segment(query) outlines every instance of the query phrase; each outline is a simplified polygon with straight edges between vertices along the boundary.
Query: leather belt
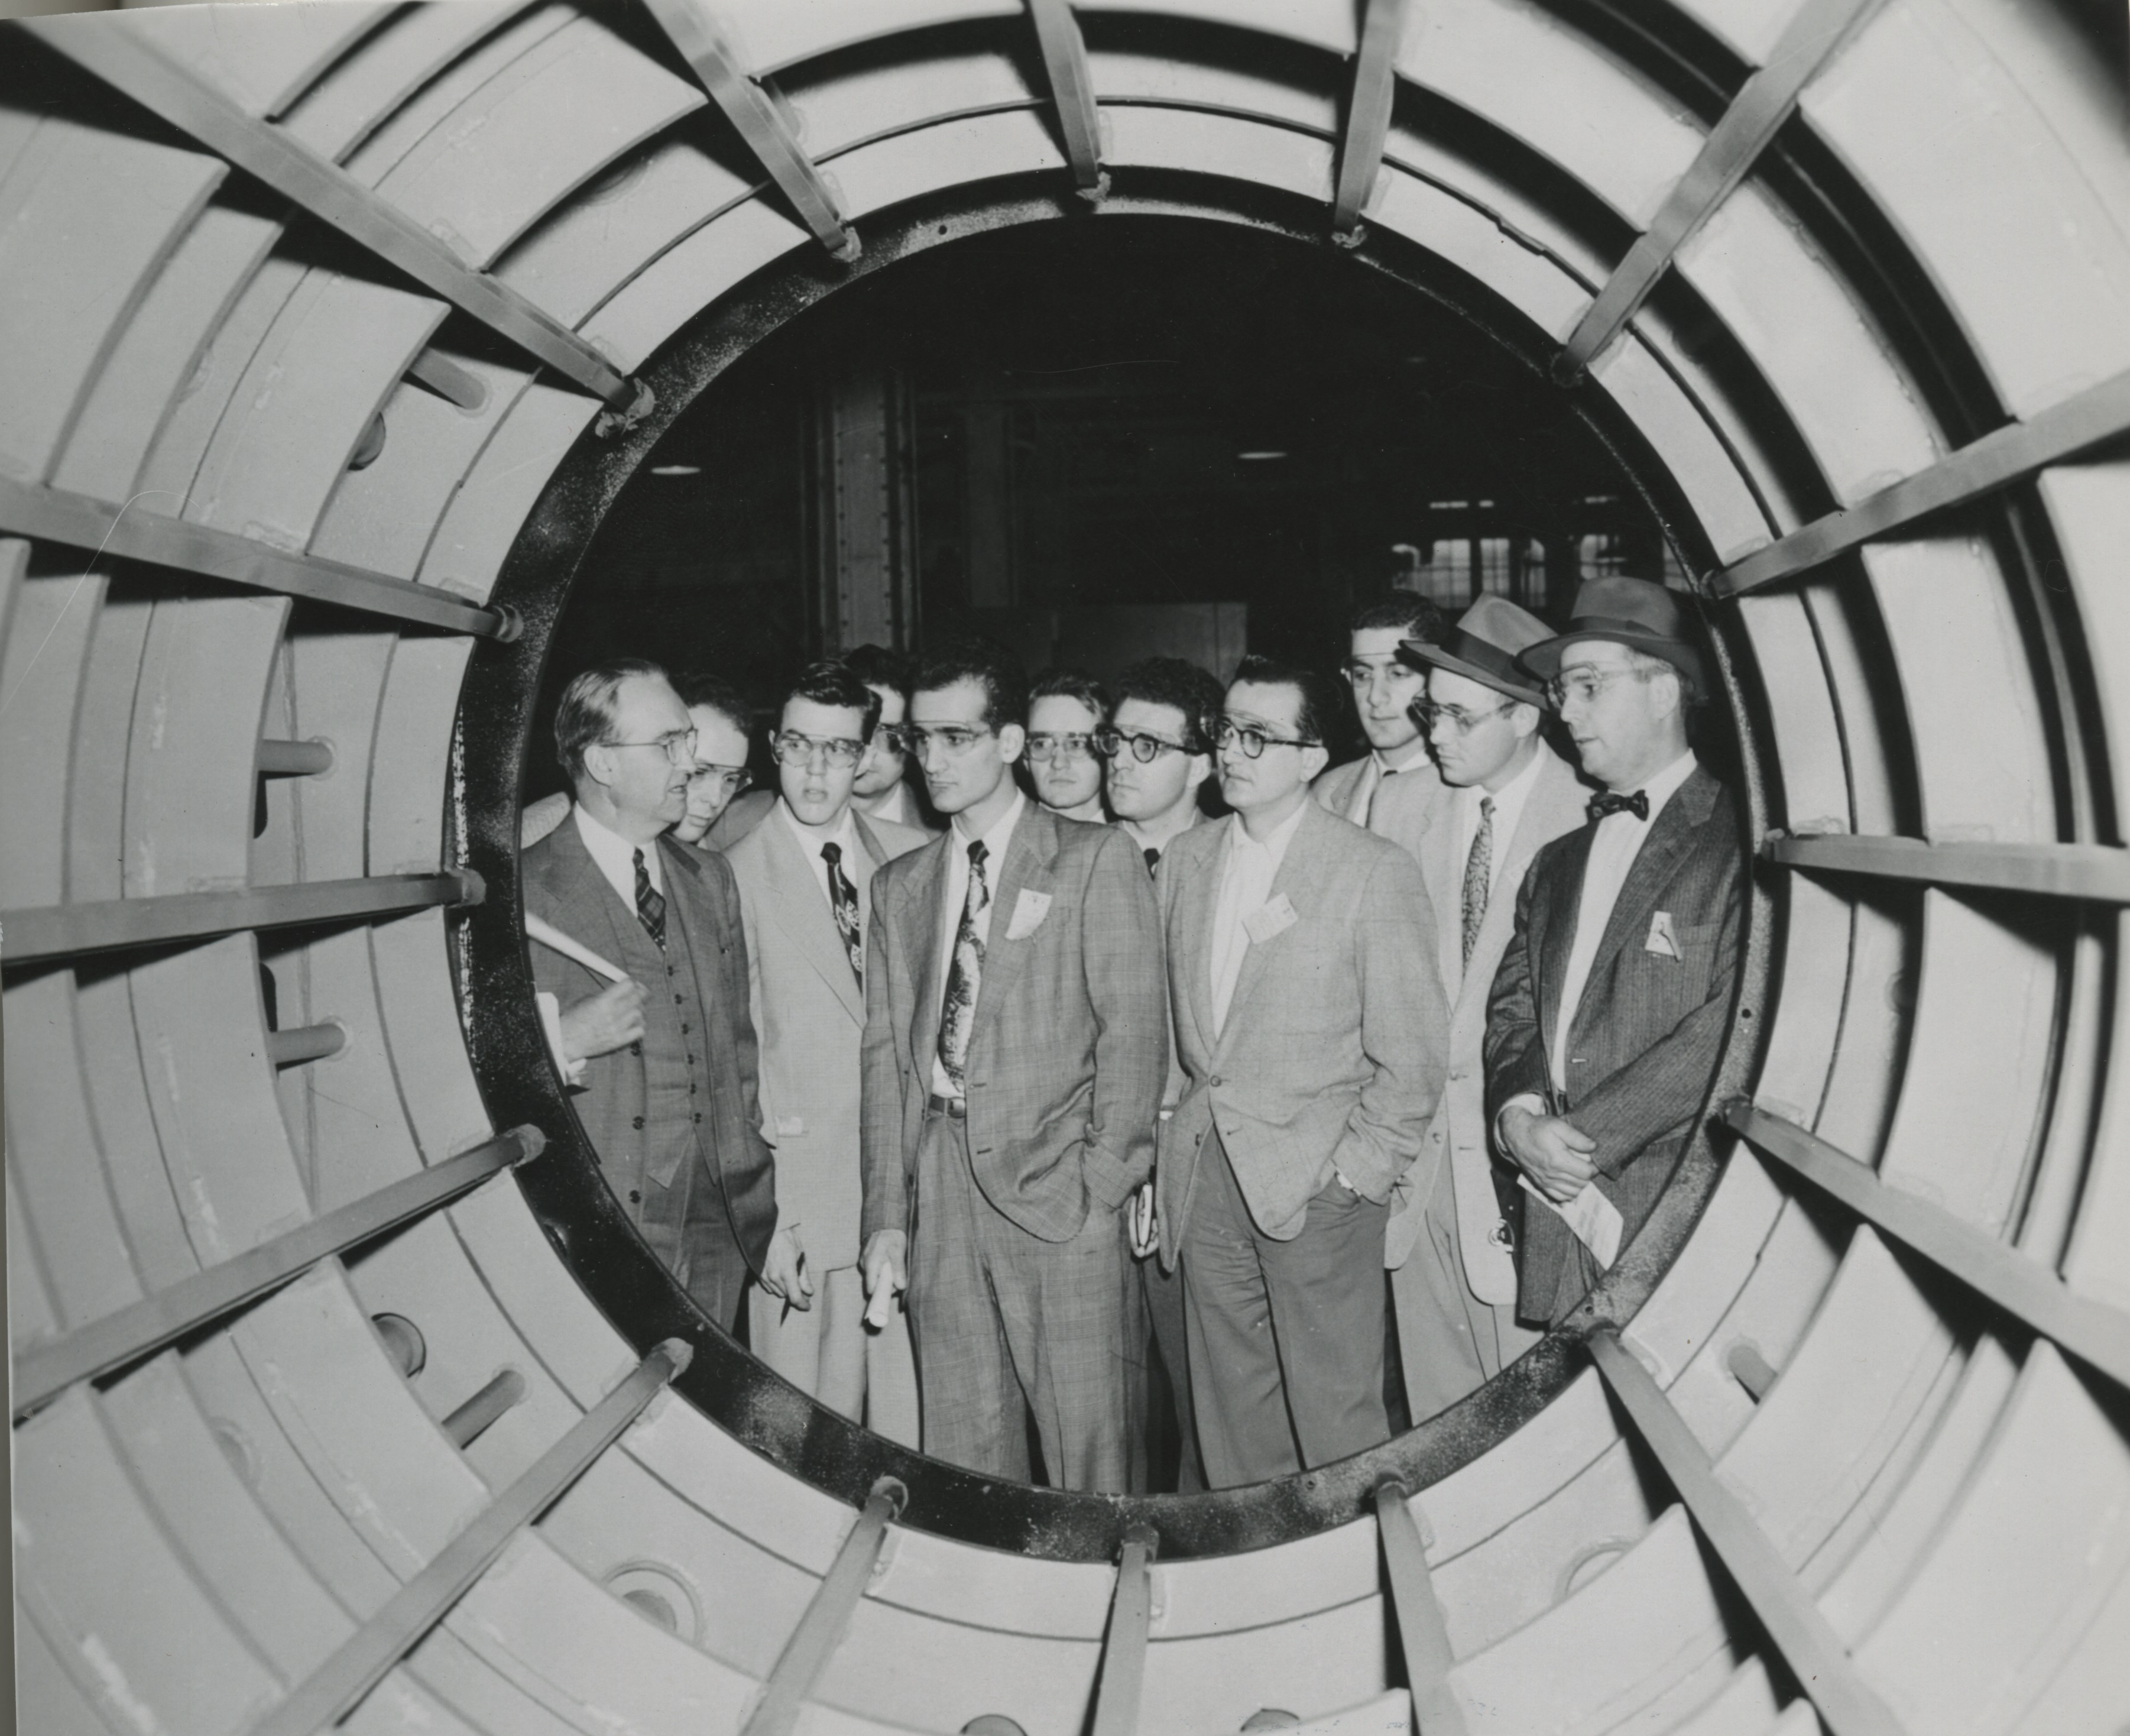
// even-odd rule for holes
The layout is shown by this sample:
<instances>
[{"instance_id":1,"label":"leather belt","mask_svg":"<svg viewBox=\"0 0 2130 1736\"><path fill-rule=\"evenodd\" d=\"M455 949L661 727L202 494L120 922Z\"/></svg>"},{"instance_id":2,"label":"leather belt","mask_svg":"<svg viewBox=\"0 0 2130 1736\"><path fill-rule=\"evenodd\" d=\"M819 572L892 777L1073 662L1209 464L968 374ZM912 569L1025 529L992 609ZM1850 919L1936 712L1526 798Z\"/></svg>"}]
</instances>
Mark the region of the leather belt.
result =
<instances>
[{"instance_id":1,"label":"leather belt","mask_svg":"<svg viewBox=\"0 0 2130 1736\"><path fill-rule=\"evenodd\" d=\"M927 1100L927 1113L941 1114L958 1119L966 1119L966 1099L929 1094Z\"/></svg>"}]
</instances>

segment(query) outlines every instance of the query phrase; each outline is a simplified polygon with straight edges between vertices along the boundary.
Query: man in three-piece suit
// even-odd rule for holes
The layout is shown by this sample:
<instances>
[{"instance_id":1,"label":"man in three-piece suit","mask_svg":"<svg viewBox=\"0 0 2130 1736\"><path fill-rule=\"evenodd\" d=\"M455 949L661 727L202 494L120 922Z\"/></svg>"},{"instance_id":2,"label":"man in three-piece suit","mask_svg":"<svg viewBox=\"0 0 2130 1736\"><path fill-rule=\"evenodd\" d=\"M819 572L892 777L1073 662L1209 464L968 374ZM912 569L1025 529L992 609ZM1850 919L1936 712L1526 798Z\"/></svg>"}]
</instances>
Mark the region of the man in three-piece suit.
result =
<instances>
[{"instance_id":1,"label":"man in three-piece suit","mask_svg":"<svg viewBox=\"0 0 2130 1736\"><path fill-rule=\"evenodd\" d=\"M585 671L564 689L555 723L557 753L577 791L568 817L520 858L527 909L627 974L612 984L573 958L535 945L535 984L559 1004L561 1059L581 1088L575 1105L608 1184L644 1241L714 1322L730 1331L749 1270L760 1271L776 1222L771 1155L760 1134L755 1035L746 1012L747 970L738 895L724 859L690 851L661 835L682 817L697 739L687 709L657 665L627 659Z\"/></svg>"},{"instance_id":2,"label":"man in three-piece suit","mask_svg":"<svg viewBox=\"0 0 2130 1736\"><path fill-rule=\"evenodd\" d=\"M1442 619L1435 605L1416 593L1400 591L1361 606L1350 619L1348 658L1343 668L1368 753L1317 776L1311 793L1325 809L1392 841L1417 858L1442 792L1443 784L1411 706L1424 696L1424 675L1399 659L1400 645L1414 639L1432 641L1441 634Z\"/></svg>"},{"instance_id":3,"label":"man in three-piece suit","mask_svg":"<svg viewBox=\"0 0 2130 1736\"><path fill-rule=\"evenodd\" d=\"M860 1041L864 1026L865 919L876 867L926 842L924 834L855 814L850 801L852 782L881 710L877 697L843 667L829 662L803 670L784 703L771 741L779 773L776 807L728 852L747 930L751 1016L760 1040L763 1126L774 1147L778 1224L749 1313L749 1346L774 1370L832 1408L913 1447L918 1440L917 1394L906 1322L898 1311L876 1332L867 1332L860 1272Z\"/></svg>"},{"instance_id":4,"label":"man in three-piece suit","mask_svg":"<svg viewBox=\"0 0 2130 1736\"><path fill-rule=\"evenodd\" d=\"M1309 672L1246 657L1229 689L1215 739L1223 795L1235 811L1225 823L1183 831L1171 842L1158 874L1173 1025L1185 1088L1161 1135L1156 1210L1161 1259L1183 1275L1189 1367L1206 1480L1218 1489L1295 1472L1378 1445L1389 1436L1384 1396L1384 1230L1395 1183L1417 1154L1442 1089L1449 1014L1433 958L1435 922L1418 865L1406 850L1311 801L1308 779L1322 768L1327 706Z\"/></svg>"},{"instance_id":5,"label":"man in three-piece suit","mask_svg":"<svg viewBox=\"0 0 2130 1736\"><path fill-rule=\"evenodd\" d=\"M908 736L935 807L953 822L945 836L876 870L867 950L862 1098L864 1279L874 1318L905 1288L919 1364L925 1452L994 1475L1028 1476L1027 1422L1032 1412L1048 1482L1064 1489L1122 1490L1128 1482L1125 1204L1149 1171L1167 1064L1163 993L1154 897L1140 855L1120 830L1059 818L1022 797L1011 775L1024 740L1025 680L1004 652L976 643L937 650L916 677Z\"/></svg>"},{"instance_id":6,"label":"man in three-piece suit","mask_svg":"<svg viewBox=\"0 0 2130 1736\"><path fill-rule=\"evenodd\" d=\"M1519 653L1551 637L1550 627L1504 598L1482 595L1439 644L1409 640L1400 654L1426 677L1426 695L1419 707L1446 791L1423 840L1420 861L1437 921L1436 960L1451 1011L1448 1082L1420 1156L1403 1178L1386 1238L1402 1365L1411 1417L1421 1420L1460 1400L1527 1349L1539 1334L1516 1322L1514 1229L1522 1216L1512 1175L1492 1160L1483 1054L1490 985L1512 935L1516 891L1540 846L1583 825L1590 791L1539 732L1545 698L1538 681L1516 662Z\"/></svg>"},{"instance_id":7,"label":"man in three-piece suit","mask_svg":"<svg viewBox=\"0 0 2130 1736\"><path fill-rule=\"evenodd\" d=\"M1557 1325L1574 1309L1650 1216L1699 1123L1728 1025L1738 961L1743 877L1737 820L1730 796L1697 761L1688 744L1688 713L1706 690L1685 604L1659 583L1624 576L1588 580L1578 590L1568 633L1523 651L1522 667L1545 681L1588 778L1602 788L1589 801L1589 824L1541 849L1518 896L1515 931L1493 984L1485 1049L1488 1098L1501 1148L1521 1170L1532 1192L1519 1258L1519 1314L1530 1322Z\"/></svg>"}]
</instances>

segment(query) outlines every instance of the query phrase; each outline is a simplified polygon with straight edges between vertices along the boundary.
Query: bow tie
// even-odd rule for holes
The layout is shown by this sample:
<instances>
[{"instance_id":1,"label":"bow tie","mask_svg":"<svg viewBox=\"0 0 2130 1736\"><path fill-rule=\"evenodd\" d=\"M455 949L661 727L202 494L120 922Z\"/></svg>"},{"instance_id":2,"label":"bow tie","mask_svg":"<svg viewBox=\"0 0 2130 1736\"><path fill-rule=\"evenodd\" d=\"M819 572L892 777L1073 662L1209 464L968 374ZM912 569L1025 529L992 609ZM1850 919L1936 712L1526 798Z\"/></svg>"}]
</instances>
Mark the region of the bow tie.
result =
<instances>
[{"instance_id":1,"label":"bow tie","mask_svg":"<svg viewBox=\"0 0 2130 1736\"><path fill-rule=\"evenodd\" d=\"M1602 792L1592 797L1588 805L1588 814L1593 821L1599 820L1613 813L1631 812L1640 820L1646 822L1650 808L1645 791L1637 791L1631 794L1623 795L1610 792Z\"/></svg>"}]
</instances>

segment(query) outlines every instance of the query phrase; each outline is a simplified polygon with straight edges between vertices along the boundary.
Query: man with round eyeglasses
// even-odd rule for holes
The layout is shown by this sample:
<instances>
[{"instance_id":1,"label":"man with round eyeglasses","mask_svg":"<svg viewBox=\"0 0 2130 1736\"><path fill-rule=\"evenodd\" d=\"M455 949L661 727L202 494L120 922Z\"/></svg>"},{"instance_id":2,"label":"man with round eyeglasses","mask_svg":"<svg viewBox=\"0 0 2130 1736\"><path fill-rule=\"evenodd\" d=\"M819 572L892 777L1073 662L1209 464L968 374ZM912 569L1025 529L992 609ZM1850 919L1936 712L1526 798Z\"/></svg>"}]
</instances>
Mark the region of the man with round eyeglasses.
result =
<instances>
[{"instance_id":1,"label":"man with round eyeglasses","mask_svg":"<svg viewBox=\"0 0 2130 1736\"><path fill-rule=\"evenodd\" d=\"M917 1393L906 1321L897 1313L869 1332L860 1271L860 1045L865 1022L865 934L872 879L880 865L925 843L924 834L857 813L851 792L881 710L879 698L842 664L822 662L803 670L786 696L769 739L777 768L777 797L771 814L726 852L739 892L747 936L750 1014L760 1039L762 1126L776 1152L777 1227L747 1310L749 1346L774 1370L830 1408L908 1446L918 1444Z\"/></svg>"},{"instance_id":2,"label":"man with round eyeglasses","mask_svg":"<svg viewBox=\"0 0 2130 1736\"><path fill-rule=\"evenodd\" d=\"M776 1217L771 1156L760 1130L756 1036L747 1013L747 962L738 894L723 858L682 848L665 835L683 818L700 733L663 670L633 658L599 666L576 677L562 691L555 720L556 749L576 791L567 819L523 853L520 868L527 909L623 974L614 982L574 956L536 944L532 954L536 988L559 1008L560 1064L577 1090L574 1106L610 1188L646 1243L709 1316L728 1332L733 1327L747 1275L762 1270Z\"/></svg>"},{"instance_id":3,"label":"man with round eyeglasses","mask_svg":"<svg viewBox=\"0 0 2130 1736\"><path fill-rule=\"evenodd\" d=\"M1139 847L1151 873L1172 839L1204 818L1200 796L1213 770L1211 734L1223 701L1223 688L1212 675L1182 658L1155 658L1131 665L1115 679L1112 723L1096 738L1096 747L1106 763L1106 789L1109 806L1120 825Z\"/></svg>"},{"instance_id":4,"label":"man with round eyeglasses","mask_svg":"<svg viewBox=\"0 0 2130 1736\"><path fill-rule=\"evenodd\" d=\"M1097 681L1082 671L1057 667L1038 677L1030 687L1028 731L1024 755L1036 797L1044 806L1066 818L1098 824L1104 823L1102 763L1096 750L1096 736L1105 725L1108 704Z\"/></svg>"},{"instance_id":5,"label":"man with round eyeglasses","mask_svg":"<svg viewBox=\"0 0 2130 1736\"><path fill-rule=\"evenodd\" d=\"M1492 1160L1485 1104L1484 1045L1489 987L1512 935L1516 891L1540 846L1581 826L1589 791L1540 732L1545 695L1516 658L1553 635L1546 624L1502 597L1483 595L1437 643L1410 640L1399 656L1426 681L1415 717L1424 725L1446 789L1434 823L1422 839L1420 863L1437 919L1436 959L1451 1012L1448 1082L1419 1158L1402 1178L1386 1239L1400 1358L1411 1414L1416 1422L1448 1408L1514 1361L1539 1336L1516 1318L1515 1234L1523 1216L1512 1171Z\"/></svg>"}]
</instances>

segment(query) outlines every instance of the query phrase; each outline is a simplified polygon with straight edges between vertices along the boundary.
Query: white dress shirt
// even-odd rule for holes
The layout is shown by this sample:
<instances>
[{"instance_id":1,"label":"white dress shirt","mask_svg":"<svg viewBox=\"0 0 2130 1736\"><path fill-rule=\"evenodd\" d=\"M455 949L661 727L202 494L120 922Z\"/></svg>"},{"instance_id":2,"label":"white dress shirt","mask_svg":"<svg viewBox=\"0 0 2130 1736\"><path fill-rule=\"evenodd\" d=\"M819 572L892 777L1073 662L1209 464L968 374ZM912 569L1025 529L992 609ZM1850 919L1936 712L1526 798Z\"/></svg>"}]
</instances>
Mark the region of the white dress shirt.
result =
<instances>
[{"instance_id":1,"label":"white dress shirt","mask_svg":"<svg viewBox=\"0 0 2130 1736\"><path fill-rule=\"evenodd\" d=\"M938 978L943 1007L953 964L953 950L967 899L970 875L968 846L977 840L965 835L958 815L952 823L948 838ZM986 848L985 877L990 897L975 923L977 938L986 945L1006 853L1015 828L1026 806L1026 798L1016 791L1013 804L981 839ZM936 1052L932 1059L931 1093L943 1098L959 1096Z\"/></svg>"},{"instance_id":2,"label":"white dress shirt","mask_svg":"<svg viewBox=\"0 0 2130 1736\"><path fill-rule=\"evenodd\" d=\"M1368 826L1375 796L1385 778L1412 768L1429 759L1429 752L1424 735L1415 743L1402 759L1394 764L1387 759L1380 750L1372 748L1365 768L1348 803L1345 817L1355 824Z\"/></svg>"},{"instance_id":3,"label":"white dress shirt","mask_svg":"<svg viewBox=\"0 0 2130 1736\"><path fill-rule=\"evenodd\" d=\"M809 862L819 889L833 913L834 901L829 882L828 866L821 854L824 844L833 843L839 847L844 863L854 862L858 848L855 825L848 806L843 811L839 828L832 835L821 836L805 825L784 799L779 797L777 811L797 840L802 854ZM851 868L845 867L845 877L855 888L856 878ZM859 901L859 919L862 935L865 912L862 900Z\"/></svg>"},{"instance_id":4,"label":"white dress shirt","mask_svg":"<svg viewBox=\"0 0 2130 1736\"><path fill-rule=\"evenodd\" d=\"M1667 803L1692 774L1698 763L1691 751L1645 782L1640 789L1650 803L1646 820L1626 811L1611 813L1598 823L1583 873L1574 940L1569 955L1550 1057L1551 1079L1557 1093L1565 1089L1569 1031L1595 958L1620 893L1644 843Z\"/></svg>"},{"instance_id":5,"label":"white dress shirt","mask_svg":"<svg viewBox=\"0 0 2130 1736\"><path fill-rule=\"evenodd\" d=\"M641 846L623 838L590 814L581 803L573 804L572 816L588 853L630 912L637 909L634 854L641 849L652 887L664 896L662 867L656 840Z\"/></svg>"},{"instance_id":6,"label":"white dress shirt","mask_svg":"<svg viewBox=\"0 0 2130 1736\"><path fill-rule=\"evenodd\" d=\"M1542 747L1533 753L1530 763L1499 792L1490 792L1477 783L1455 791L1459 842L1457 857L1459 886L1481 825L1483 797L1492 797L1493 820L1490 890L1497 887L1510 853L1507 845L1514 836L1522 813L1535 787L1546 752Z\"/></svg>"},{"instance_id":7,"label":"white dress shirt","mask_svg":"<svg viewBox=\"0 0 2130 1736\"><path fill-rule=\"evenodd\" d=\"M1251 940L1244 919L1267 903L1286 853L1302 820L1306 802L1260 841L1251 838L1239 814L1231 815L1213 922L1211 954L1211 992L1215 1037L1224 1026Z\"/></svg>"},{"instance_id":8,"label":"white dress shirt","mask_svg":"<svg viewBox=\"0 0 2130 1736\"><path fill-rule=\"evenodd\" d=\"M914 828L920 827L921 824L908 781L905 778L898 781L881 800L879 806L869 811L868 817Z\"/></svg>"}]
</instances>

